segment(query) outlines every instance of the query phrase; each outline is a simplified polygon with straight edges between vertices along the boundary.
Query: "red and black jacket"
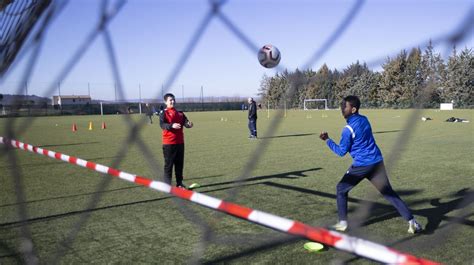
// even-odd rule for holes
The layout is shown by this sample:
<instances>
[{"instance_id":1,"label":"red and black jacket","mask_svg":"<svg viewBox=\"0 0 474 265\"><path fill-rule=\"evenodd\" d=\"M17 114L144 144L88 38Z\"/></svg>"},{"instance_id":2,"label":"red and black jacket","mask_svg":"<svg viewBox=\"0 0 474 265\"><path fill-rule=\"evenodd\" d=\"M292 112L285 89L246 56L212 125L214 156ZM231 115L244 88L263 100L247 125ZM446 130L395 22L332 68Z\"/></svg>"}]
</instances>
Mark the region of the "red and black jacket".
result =
<instances>
[{"instance_id":1,"label":"red and black jacket","mask_svg":"<svg viewBox=\"0 0 474 265\"><path fill-rule=\"evenodd\" d=\"M178 111L174 108L167 108L159 113L160 121L160 127L163 129L162 134L162 144L184 144L184 136L183 131L184 125L189 121L182 111ZM172 123L178 123L182 126L180 129L176 129L172 128Z\"/></svg>"}]
</instances>

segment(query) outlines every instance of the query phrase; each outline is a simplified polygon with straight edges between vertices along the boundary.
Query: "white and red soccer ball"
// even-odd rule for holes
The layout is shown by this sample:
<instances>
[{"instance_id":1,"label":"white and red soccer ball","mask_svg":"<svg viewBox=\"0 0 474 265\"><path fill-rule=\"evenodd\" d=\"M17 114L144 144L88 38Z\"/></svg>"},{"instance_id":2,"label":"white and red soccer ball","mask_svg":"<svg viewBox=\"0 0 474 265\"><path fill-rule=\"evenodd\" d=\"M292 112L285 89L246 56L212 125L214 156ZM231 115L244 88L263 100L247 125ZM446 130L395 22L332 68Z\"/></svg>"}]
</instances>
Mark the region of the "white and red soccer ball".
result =
<instances>
[{"instance_id":1,"label":"white and red soccer ball","mask_svg":"<svg viewBox=\"0 0 474 265\"><path fill-rule=\"evenodd\" d=\"M270 44L266 44L268 45L265 45L259 50L258 55L258 59L261 65L265 67L266 68L272 68L278 65L281 59L281 55L280 52L277 47L274 46Z\"/></svg>"}]
</instances>

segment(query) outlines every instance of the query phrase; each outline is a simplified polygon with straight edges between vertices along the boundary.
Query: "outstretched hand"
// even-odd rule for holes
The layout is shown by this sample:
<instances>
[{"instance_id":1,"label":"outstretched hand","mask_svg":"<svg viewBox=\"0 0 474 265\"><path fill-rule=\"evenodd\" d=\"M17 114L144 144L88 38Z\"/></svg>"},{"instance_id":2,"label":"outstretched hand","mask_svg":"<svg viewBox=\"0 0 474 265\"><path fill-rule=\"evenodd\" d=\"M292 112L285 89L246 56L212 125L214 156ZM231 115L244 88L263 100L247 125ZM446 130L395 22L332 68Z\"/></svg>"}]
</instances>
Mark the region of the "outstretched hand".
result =
<instances>
[{"instance_id":1,"label":"outstretched hand","mask_svg":"<svg viewBox=\"0 0 474 265\"><path fill-rule=\"evenodd\" d=\"M193 123L190 121L189 121L183 125L187 128L192 128L193 127Z\"/></svg>"},{"instance_id":2,"label":"outstretched hand","mask_svg":"<svg viewBox=\"0 0 474 265\"><path fill-rule=\"evenodd\" d=\"M326 132L321 132L319 138L322 140L327 141L325 140L329 139L328 133Z\"/></svg>"}]
</instances>

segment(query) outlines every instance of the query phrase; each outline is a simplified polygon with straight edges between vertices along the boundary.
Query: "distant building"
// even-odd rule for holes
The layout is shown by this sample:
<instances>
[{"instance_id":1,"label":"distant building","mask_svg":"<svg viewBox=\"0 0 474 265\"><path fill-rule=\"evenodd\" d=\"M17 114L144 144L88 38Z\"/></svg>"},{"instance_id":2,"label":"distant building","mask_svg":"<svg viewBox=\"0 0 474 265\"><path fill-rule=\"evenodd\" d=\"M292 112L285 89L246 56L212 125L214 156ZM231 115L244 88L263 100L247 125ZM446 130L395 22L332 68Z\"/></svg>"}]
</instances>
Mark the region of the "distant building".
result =
<instances>
[{"instance_id":1,"label":"distant building","mask_svg":"<svg viewBox=\"0 0 474 265\"><path fill-rule=\"evenodd\" d=\"M60 96L53 96L52 99L52 105L84 105L88 103L91 103L91 97L87 95L62 95Z\"/></svg>"}]
</instances>

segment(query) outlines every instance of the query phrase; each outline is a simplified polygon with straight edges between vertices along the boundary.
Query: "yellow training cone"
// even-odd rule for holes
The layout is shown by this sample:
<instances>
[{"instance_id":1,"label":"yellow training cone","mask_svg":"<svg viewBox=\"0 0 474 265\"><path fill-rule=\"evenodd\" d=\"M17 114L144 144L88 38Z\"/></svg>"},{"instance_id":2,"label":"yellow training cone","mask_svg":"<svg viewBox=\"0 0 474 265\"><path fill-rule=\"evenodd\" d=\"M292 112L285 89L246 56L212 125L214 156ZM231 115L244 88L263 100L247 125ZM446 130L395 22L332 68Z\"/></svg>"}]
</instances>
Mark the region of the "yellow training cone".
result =
<instances>
[{"instance_id":1,"label":"yellow training cone","mask_svg":"<svg viewBox=\"0 0 474 265\"><path fill-rule=\"evenodd\" d=\"M93 126L91 120L89 123L89 128L87 129L92 130L93 128Z\"/></svg>"}]
</instances>

